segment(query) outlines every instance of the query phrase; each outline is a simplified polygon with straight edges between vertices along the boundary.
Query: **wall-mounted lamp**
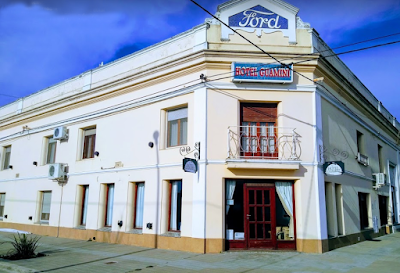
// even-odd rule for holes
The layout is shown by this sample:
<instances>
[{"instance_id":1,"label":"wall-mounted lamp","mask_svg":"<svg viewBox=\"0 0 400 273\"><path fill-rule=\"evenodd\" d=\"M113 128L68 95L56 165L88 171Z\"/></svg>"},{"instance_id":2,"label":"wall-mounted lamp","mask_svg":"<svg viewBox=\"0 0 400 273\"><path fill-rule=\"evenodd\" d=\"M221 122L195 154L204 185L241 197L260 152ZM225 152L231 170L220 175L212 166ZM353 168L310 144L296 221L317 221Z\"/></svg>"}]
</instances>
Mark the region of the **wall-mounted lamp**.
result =
<instances>
[{"instance_id":1,"label":"wall-mounted lamp","mask_svg":"<svg viewBox=\"0 0 400 273\"><path fill-rule=\"evenodd\" d=\"M121 220L118 221L118 226L121 227L122 227L123 223L123 221Z\"/></svg>"},{"instance_id":2,"label":"wall-mounted lamp","mask_svg":"<svg viewBox=\"0 0 400 273\"><path fill-rule=\"evenodd\" d=\"M13 169L13 166L11 165L9 165L9 169Z\"/></svg>"},{"instance_id":3,"label":"wall-mounted lamp","mask_svg":"<svg viewBox=\"0 0 400 273\"><path fill-rule=\"evenodd\" d=\"M152 223L147 223L146 226L148 229L152 229Z\"/></svg>"},{"instance_id":4,"label":"wall-mounted lamp","mask_svg":"<svg viewBox=\"0 0 400 273\"><path fill-rule=\"evenodd\" d=\"M94 154L95 156L99 156L99 152L97 151L95 151Z\"/></svg>"},{"instance_id":5,"label":"wall-mounted lamp","mask_svg":"<svg viewBox=\"0 0 400 273\"><path fill-rule=\"evenodd\" d=\"M7 220L8 216L9 215L4 215L4 219L5 217Z\"/></svg>"},{"instance_id":6,"label":"wall-mounted lamp","mask_svg":"<svg viewBox=\"0 0 400 273\"><path fill-rule=\"evenodd\" d=\"M39 164L35 161L33 161L33 165L37 166Z\"/></svg>"},{"instance_id":7,"label":"wall-mounted lamp","mask_svg":"<svg viewBox=\"0 0 400 273\"><path fill-rule=\"evenodd\" d=\"M324 77L321 77L313 79L314 82L320 82L324 81Z\"/></svg>"},{"instance_id":8,"label":"wall-mounted lamp","mask_svg":"<svg viewBox=\"0 0 400 273\"><path fill-rule=\"evenodd\" d=\"M152 148L154 147L154 143L153 142L149 142L148 145L151 149Z\"/></svg>"},{"instance_id":9,"label":"wall-mounted lamp","mask_svg":"<svg viewBox=\"0 0 400 273\"><path fill-rule=\"evenodd\" d=\"M203 73L202 75L201 73L200 78L202 81L203 82L207 81L207 75L206 77Z\"/></svg>"},{"instance_id":10,"label":"wall-mounted lamp","mask_svg":"<svg viewBox=\"0 0 400 273\"><path fill-rule=\"evenodd\" d=\"M34 217L30 216L28 218L29 220L33 220L31 219Z\"/></svg>"}]
</instances>

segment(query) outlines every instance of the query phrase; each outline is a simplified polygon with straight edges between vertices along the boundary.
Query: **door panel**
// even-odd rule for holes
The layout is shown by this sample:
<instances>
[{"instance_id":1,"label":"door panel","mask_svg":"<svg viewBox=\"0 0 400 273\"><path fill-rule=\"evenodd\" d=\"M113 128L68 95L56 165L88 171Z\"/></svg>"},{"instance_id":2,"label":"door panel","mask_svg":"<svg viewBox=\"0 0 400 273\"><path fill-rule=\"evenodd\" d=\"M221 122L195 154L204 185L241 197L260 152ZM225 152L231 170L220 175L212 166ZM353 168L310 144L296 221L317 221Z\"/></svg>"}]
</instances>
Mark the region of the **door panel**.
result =
<instances>
[{"instance_id":1,"label":"door panel","mask_svg":"<svg viewBox=\"0 0 400 273\"><path fill-rule=\"evenodd\" d=\"M244 189L245 235L247 248L276 248L277 244L276 237L275 204L275 188L270 186L249 186L245 184Z\"/></svg>"}]
</instances>

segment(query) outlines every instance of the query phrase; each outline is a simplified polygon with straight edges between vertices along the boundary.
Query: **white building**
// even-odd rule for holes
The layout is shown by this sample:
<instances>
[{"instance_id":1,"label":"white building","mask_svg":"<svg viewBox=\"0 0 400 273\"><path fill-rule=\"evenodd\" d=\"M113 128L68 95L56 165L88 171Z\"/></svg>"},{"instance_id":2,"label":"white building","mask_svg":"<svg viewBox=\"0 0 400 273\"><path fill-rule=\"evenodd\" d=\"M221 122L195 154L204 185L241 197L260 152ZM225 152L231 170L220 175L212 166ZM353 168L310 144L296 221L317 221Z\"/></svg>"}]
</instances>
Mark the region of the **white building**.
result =
<instances>
[{"instance_id":1,"label":"white building","mask_svg":"<svg viewBox=\"0 0 400 273\"><path fill-rule=\"evenodd\" d=\"M399 221L399 123L336 56L326 57L333 53L314 29L297 17L298 9L283 1L253 0L233 0L219 5L216 16L233 29L228 28L214 19L167 40L77 76L0 108L1 153L0 190L0 227L10 227L45 235L82 239L204 253L236 248L289 248L304 252L321 252L383 234ZM343 175L329 176L324 174L324 162L344 162ZM181 165L184 157L196 159L187 167L196 173L184 172ZM243 39L240 34L256 44L258 48Z\"/></svg>"}]
</instances>

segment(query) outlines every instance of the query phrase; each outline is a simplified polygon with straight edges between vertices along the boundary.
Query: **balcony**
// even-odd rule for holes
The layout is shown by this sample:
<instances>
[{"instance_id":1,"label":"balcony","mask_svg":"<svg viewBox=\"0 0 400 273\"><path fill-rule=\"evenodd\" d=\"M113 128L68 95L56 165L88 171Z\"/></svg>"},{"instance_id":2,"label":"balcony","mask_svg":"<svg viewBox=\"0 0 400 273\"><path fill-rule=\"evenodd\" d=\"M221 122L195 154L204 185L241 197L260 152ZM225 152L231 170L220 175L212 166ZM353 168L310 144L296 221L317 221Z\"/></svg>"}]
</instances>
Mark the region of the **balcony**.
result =
<instances>
[{"instance_id":1,"label":"balcony","mask_svg":"<svg viewBox=\"0 0 400 273\"><path fill-rule=\"evenodd\" d=\"M250 125L246 126L232 126L228 127L228 147L227 162L232 164L227 168L241 168L244 166L250 166L248 163L252 163L251 168L294 169L298 169L301 155L300 135L296 133L294 128L277 127L267 126L255 126ZM237 163L247 162L247 165L241 165ZM283 162L288 166L282 166ZM265 163L269 163L267 168Z\"/></svg>"}]
</instances>

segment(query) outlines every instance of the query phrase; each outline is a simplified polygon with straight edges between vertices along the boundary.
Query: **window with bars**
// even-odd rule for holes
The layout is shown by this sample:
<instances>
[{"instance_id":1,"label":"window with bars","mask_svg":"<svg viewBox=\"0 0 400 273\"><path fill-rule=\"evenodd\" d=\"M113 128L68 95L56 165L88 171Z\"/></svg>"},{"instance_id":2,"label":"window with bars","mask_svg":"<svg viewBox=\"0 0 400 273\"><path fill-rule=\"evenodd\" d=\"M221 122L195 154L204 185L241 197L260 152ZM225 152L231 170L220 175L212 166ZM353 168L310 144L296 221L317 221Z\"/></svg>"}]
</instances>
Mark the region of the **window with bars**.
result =
<instances>
[{"instance_id":1,"label":"window with bars","mask_svg":"<svg viewBox=\"0 0 400 273\"><path fill-rule=\"evenodd\" d=\"M57 144L57 140L54 140L53 137L48 137L47 140L47 151L46 160L46 164L51 164L55 163L56 149Z\"/></svg>"},{"instance_id":2,"label":"window with bars","mask_svg":"<svg viewBox=\"0 0 400 273\"><path fill-rule=\"evenodd\" d=\"M48 223L49 221L50 216L51 200L51 191L43 191L41 195L41 207L40 218L40 222L44 222Z\"/></svg>"},{"instance_id":3,"label":"window with bars","mask_svg":"<svg viewBox=\"0 0 400 273\"><path fill-rule=\"evenodd\" d=\"M167 146L170 147L178 146L187 144L187 135L188 117L187 119L188 113L188 107L168 111L167 116L167 122L168 120L167 129Z\"/></svg>"},{"instance_id":4,"label":"window with bars","mask_svg":"<svg viewBox=\"0 0 400 273\"><path fill-rule=\"evenodd\" d=\"M96 135L96 128L91 128L83 130L83 138L84 136L83 143L83 150L82 159L84 159L93 158L94 156L95 149Z\"/></svg>"},{"instance_id":5,"label":"window with bars","mask_svg":"<svg viewBox=\"0 0 400 273\"><path fill-rule=\"evenodd\" d=\"M3 170L8 169L9 169L10 164L11 150L11 146L12 145L3 147L3 151L4 155L3 160Z\"/></svg>"}]
</instances>

